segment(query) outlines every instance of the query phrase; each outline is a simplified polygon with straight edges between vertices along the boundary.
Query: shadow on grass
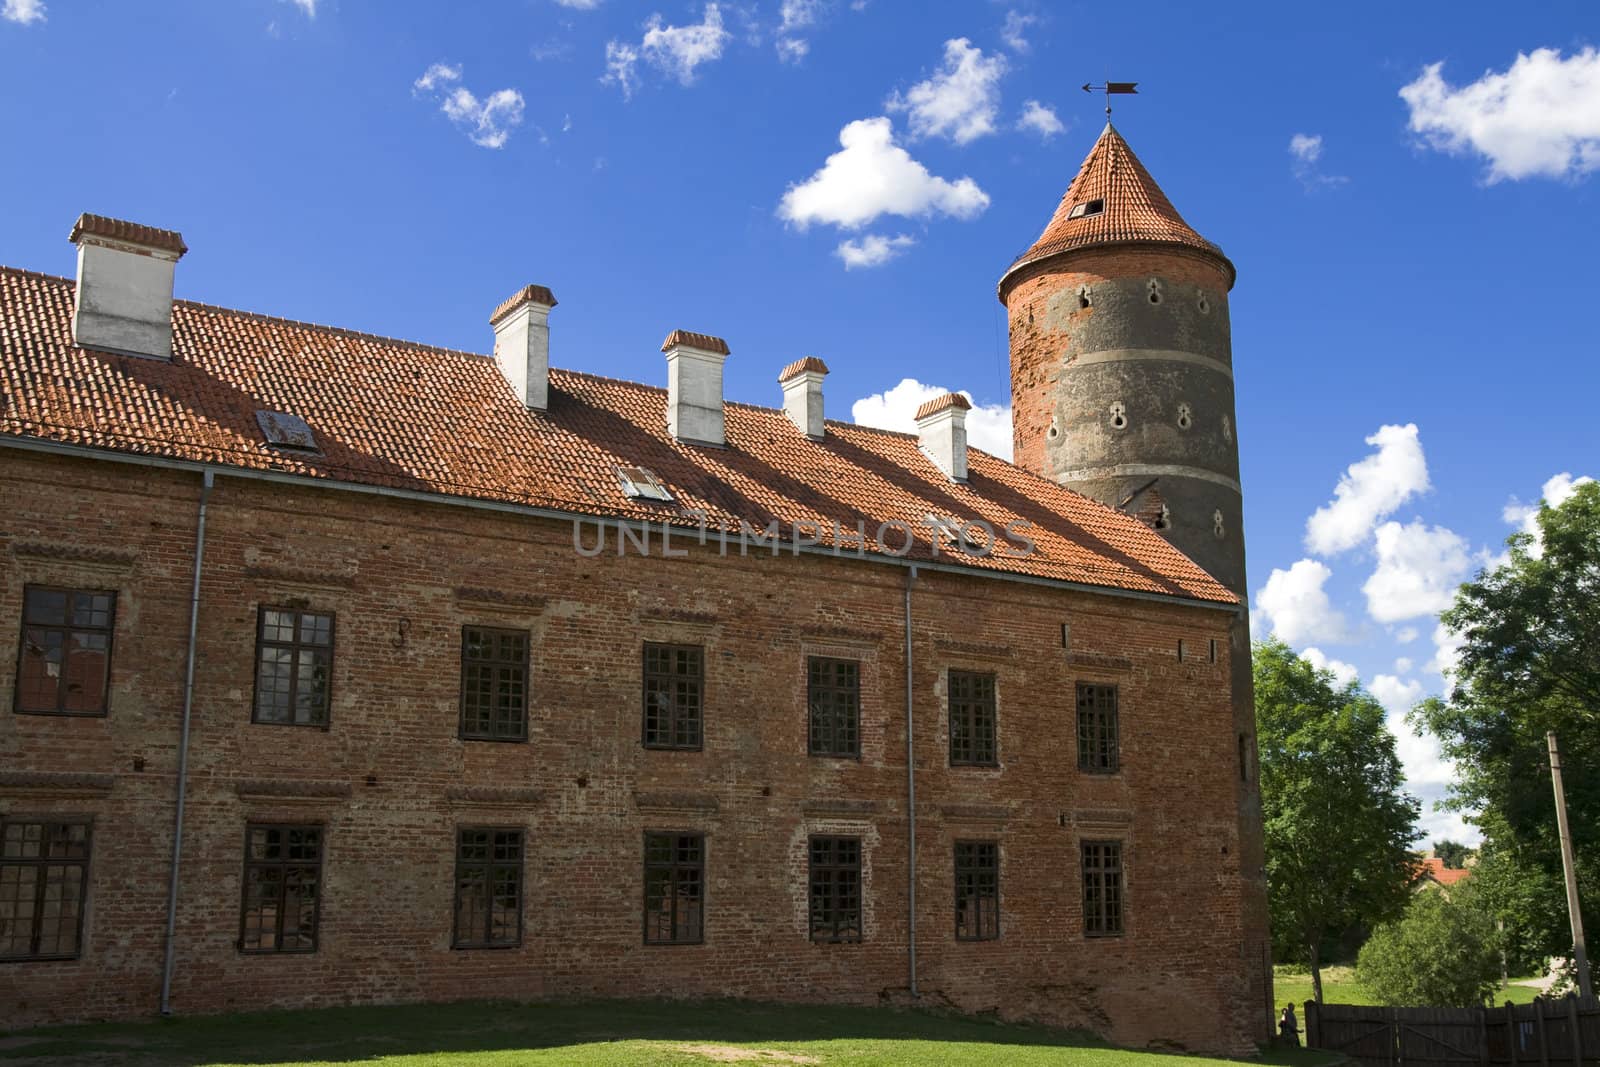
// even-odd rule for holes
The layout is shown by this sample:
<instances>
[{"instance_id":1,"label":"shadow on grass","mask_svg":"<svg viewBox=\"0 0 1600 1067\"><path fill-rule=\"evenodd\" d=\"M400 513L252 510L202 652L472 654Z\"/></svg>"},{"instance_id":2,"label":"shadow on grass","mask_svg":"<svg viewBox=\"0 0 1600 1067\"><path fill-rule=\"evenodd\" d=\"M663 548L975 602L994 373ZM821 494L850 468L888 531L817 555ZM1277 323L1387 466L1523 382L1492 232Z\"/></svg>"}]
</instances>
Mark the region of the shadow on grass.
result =
<instances>
[{"instance_id":1,"label":"shadow on grass","mask_svg":"<svg viewBox=\"0 0 1600 1067\"><path fill-rule=\"evenodd\" d=\"M626 1041L738 1044L796 1044L835 1040L868 1041L962 1042L980 1045L1083 1050L1089 1058L1119 1060L1132 1055L1081 1032L922 1011L862 1007L781 1005L741 1001L627 1000L534 1003L487 1002L319 1009L50 1028L15 1033L0 1041L0 1059L16 1062L193 1067L213 1063L352 1062L388 1056L527 1052ZM1277 1053L1261 1061L1290 1067L1318 1067L1328 1059L1313 1053Z\"/></svg>"}]
</instances>

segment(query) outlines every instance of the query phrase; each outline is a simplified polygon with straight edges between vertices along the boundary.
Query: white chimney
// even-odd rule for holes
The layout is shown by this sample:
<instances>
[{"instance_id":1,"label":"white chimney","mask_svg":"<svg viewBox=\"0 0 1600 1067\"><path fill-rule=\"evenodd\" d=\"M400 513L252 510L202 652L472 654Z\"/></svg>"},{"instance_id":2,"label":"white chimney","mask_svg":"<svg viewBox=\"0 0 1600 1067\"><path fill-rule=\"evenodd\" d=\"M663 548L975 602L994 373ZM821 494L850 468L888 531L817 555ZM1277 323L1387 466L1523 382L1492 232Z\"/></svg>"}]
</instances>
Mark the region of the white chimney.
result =
<instances>
[{"instance_id":1,"label":"white chimney","mask_svg":"<svg viewBox=\"0 0 1600 1067\"><path fill-rule=\"evenodd\" d=\"M172 359L172 310L175 264L188 251L180 233L85 213L76 220L69 238L78 248L77 281L72 327L74 342L81 347L164 360Z\"/></svg>"},{"instance_id":2,"label":"white chimney","mask_svg":"<svg viewBox=\"0 0 1600 1067\"><path fill-rule=\"evenodd\" d=\"M966 482L968 475L965 417L972 404L958 393L947 393L921 405L915 417L921 451L953 481Z\"/></svg>"},{"instance_id":3,"label":"white chimney","mask_svg":"<svg viewBox=\"0 0 1600 1067\"><path fill-rule=\"evenodd\" d=\"M668 387L667 422L669 431L678 441L721 446L725 444L723 398L723 364L729 354L728 344L722 338L675 329L666 339L662 347L668 362Z\"/></svg>"},{"instance_id":4,"label":"white chimney","mask_svg":"<svg viewBox=\"0 0 1600 1067\"><path fill-rule=\"evenodd\" d=\"M781 371L778 379L783 391L783 409L788 418L809 438L821 440L825 432L822 383L829 370L822 360L814 356L809 356L788 365Z\"/></svg>"},{"instance_id":5,"label":"white chimney","mask_svg":"<svg viewBox=\"0 0 1600 1067\"><path fill-rule=\"evenodd\" d=\"M495 332L494 357L496 364L525 406L533 410L546 410L548 405L549 343L548 316L557 302L549 289L539 285L528 285L498 306L491 316L490 323Z\"/></svg>"}]
</instances>

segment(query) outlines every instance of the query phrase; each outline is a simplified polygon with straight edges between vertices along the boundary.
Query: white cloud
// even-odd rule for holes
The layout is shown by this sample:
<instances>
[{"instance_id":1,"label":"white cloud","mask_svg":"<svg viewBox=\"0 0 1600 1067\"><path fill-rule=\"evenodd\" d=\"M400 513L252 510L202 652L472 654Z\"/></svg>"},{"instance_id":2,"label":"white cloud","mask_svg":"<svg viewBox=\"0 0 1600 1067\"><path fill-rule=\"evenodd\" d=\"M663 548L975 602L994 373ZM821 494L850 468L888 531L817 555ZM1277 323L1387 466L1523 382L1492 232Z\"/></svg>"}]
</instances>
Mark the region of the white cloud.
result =
<instances>
[{"instance_id":1,"label":"white cloud","mask_svg":"<svg viewBox=\"0 0 1600 1067\"><path fill-rule=\"evenodd\" d=\"M686 86L693 83L697 67L720 58L725 44L731 36L724 28L718 3L706 3L701 23L682 26L665 26L659 15L652 16L638 50L645 60Z\"/></svg>"},{"instance_id":2,"label":"white cloud","mask_svg":"<svg viewBox=\"0 0 1600 1067\"><path fill-rule=\"evenodd\" d=\"M894 93L885 104L891 112L907 112L910 132L913 139L941 135L960 145L994 132L999 103L999 83L1008 66L1003 55L986 56L965 37L946 41L944 64L931 78L913 85L905 94Z\"/></svg>"},{"instance_id":3,"label":"white cloud","mask_svg":"<svg viewBox=\"0 0 1600 1067\"><path fill-rule=\"evenodd\" d=\"M1324 174L1320 166L1323 149L1323 139L1321 135L1311 135L1295 133L1289 143L1289 152L1291 159L1291 169L1294 175L1309 191L1321 186L1337 185L1347 183L1348 177Z\"/></svg>"},{"instance_id":4,"label":"white cloud","mask_svg":"<svg viewBox=\"0 0 1600 1067\"><path fill-rule=\"evenodd\" d=\"M553 0L560 6L571 9L587 11L596 9L600 6L601 0Z\"/></svg>"},{"instance_id":5,"label":"white cloud","mask_svg":"<svg viewBox=\"0 0 1600 1067\"><path fill-rule=\"evenodd\" d=\"M1028 27L1038 22L1037 16L1020 12L1014 9L1007 12L1004 24L1000 32L1002 39L1007 46L1017 53L1022 54L1029 52L1032 46L1024 33Z\"/></svg>"},{"instance_id":6,"label":"white cloud","mask_svg":"<svg viewBox=\"0 0 1600 1067\"><path fill-rule=\"evenodd\" d=\"M1329 657L1315 646L1303 649L1299 654L1300 658L1306 661L1319 670L1327 670L1333 675L1336 685L1341 688L1359 677L1359 670L1352 664Z\"/></svg>"},{"instance_id":7,"label":"white cloud","mask_svg":"<svg viewBox=\"0 0 1600 1067\"><path fill-rule=\"evenodd\" d=\"M1424 665L1424 671L1444 676L1452 675L1458 667L1460 650L1465 643L1464 637L1454 634L1441 622L1435 626L1432 637L1435 647L1435 656Z\"/></svg>"},{"instance_id":8,"label":"white cloud","mask_svg":"<svg viewBox=\"0 0 1600 1067\"><path fill-rule=\"evenodd\" d=\"M298 7L308 18L315 19L317 12L317 7L319 0L284 0Z\"/></svg>"},{"instance_id":9,"label":"white cloud","mask_svg":"<svg viewBox=\"0 0 1600 1067\"><path fill-rule=\"evenodd\" d=\"M1326 554L1344 551L1364 542L1377 522L1391 513L1412 496L1430 488L1426 462L1415 424L1383 426L1365 442L1377 447L1377 451L1349 467L1336 486L1334 500L1318 509L1307 522L1305 543L1310 551Z\"/></svg>"},{"instance_id":10,"label":"white cloud","mask_svg":"<svg viewBox=\"0 0 1600 1067\"><path fill-rule=\"evenodd\" d=\"M1518 528L1520 532L1530 535L1535 540L1528 550L1535 559L1541 557L1543 552L1542 537L1537 520L1540 509L1539 503L1523 504L1514 496L1504 508L1502 514L1504 521ZM1570 472L1562 472L1553 476L1544 483L1541 493L1541 502L1553 508L1558 507L1572 496L1577 487L1596 480L1588 476L1573 477ZM1509 560L1509 553L1504 553L1493 561L1497 565Z\"/></svg>"},{"instance_id":11,"label":"white cloud","mask_svg":"<svg viewBox=\"0 0 1600 1067\"><path fill-rule=\"evenodd\" d=\"M621 90L625 100L630 98L639 83L636 70L640 56L638 50L631 45L613 40L607 43L605 52L606 58L606 73L601 79L602 84L616 84Z\"/></svg>"},{"instance_id":12,"label":"white cloud","mask_svg":"<svg viewBox=\"0 0 1600 1067\"><path fill-rule=\"evenodd\" d=\"M1034 99L1025 101L1022 113L1017 124L1018 129L1037 133L1046 140L1064 131L1065 127L1053 109Z\"/></svg>"},{"instance_id":13,"label":"white cloud","mask_svg":"<svg viewBox=\"0 0 1600 1067\"><path fill-rule=\"evenodd\" d=\"M1441 76L1442 61L1425 67L1419 77L1398 91L1410 110L1409 126L1429 147L1452 154L1476 154L1488 160L1487 183L1541 176L1577 179L1600 168L1600 52L1590 46L1564 59L1558 49L1544 48L1518 55L1506 72L1486 71L1478 80L1458 88L1447 84Z\"/></svg>"},{"instance_id":14,"label":"white cloud","mask_svg":"<svg viewBox=\"0 0 1600 1067\"><path fill-rule=\"evenodd\" d=\"M815 26L827 5L826 0L783 0L780 9L780 25L777 31L776 46L780 59L786 62L798 62L809 53L809 42L802 34Z\"/></svg>"},{"instance_id":15,"label":"white cloud","mask_svg":"<svg viewBox=\"0 0 1600 1067\"><path fill-rule=\"evenodd\" d=\"M804 181L790 186L780 201L778 216L802 229L814 223L824 223L855 230L886 214L907 217L946 215L963 219L973 218L987 207L990 199L969 176L953 182L931 175L925 167L894 142L891 120L881 116L851 122L840 131L841 150L828 157L821 169Z\"/></svg>"},{"instance_id":16,"label":"white cloud","mask_svg":"<svg viewBox=\"0 0 1600 1067\"><path fill-rule=\"evenodd\" d=\"M1414 626L1404 626L1395 631L1393 635L1395 640L1399 644L1408 644L1416 640L1420 634L1418 629Z\"/></svg>"},{"instance_id":17,"label":"white cloud","mask_svg":"<svg viewBox=\"0 0 1600 1067\"><path fill-rule=\"evenodd\" d=\"M1389 623L1435 614L1451 604L1457 588L1472 570L1473 562L1467 542L1452 531L1441 526L1429 527L1419 519L1405 525L1390 520L1378 528L1375 541L1377 567L1362 587L1367 600L1369 614L1379 622Z\"/></svg>"},{"instance_id":18,"label":"white cloud","mask_svg":"<svg viewBox=\"0 0 1600 1067\"><path fill-rule=\"evenodd\" d=\"M1348 638L1348 626L1342 614L1333 608L1324 587L1332 572L1324 563L1310 559L1301 559L1287 570L1274 569L1263 587L1257 591L1255 609L1271 620L1273 634L1289 644L1297 646L1312 642L1342 642Z\"/></svg>"},{"instance_id":19,"label":"white cloud","mask_svg":"<svg viewBox=\"0 0 1600 1067\"><path fill-rule=\"evenodd\" d=\"M439 92L441 98L440 109L479 146L498 149L505 144L512 128L522 123L525 101L519 91L510 88L498 90L481 100L469 90L458 84L462 76L462 67L435 62L414 82L413 93Z\"/></svg>"},{"instance_id":20,"label":"white cloud","mask_svg":"<svg viewBox=\"0 0 1600 1067\"><path fill-rule=\"evenodd\" d=\"M855 401L851 408L852 420L862 425L906 433L916 433L915 413L924 403L950 391L943 387L925 384L907 377L889 390ZM965 418L969 445L1008 460L1012 453L1012 423L1010 405L980 405L975 403ZM971 401L971 392L959 391Z\"/></svg>"},{"instance_id":21,"label":"white cloud","mask_svg":"<svg viewBox=\"0 0 1600 1067\"><path fill-rule=\"evenodd\" d=\"M1368 688L1375 698L1395 717L1403 716L1416 703L1421 699L1423 688L1419 681L1404 681L1394 675L1378 674L1372 680Z\"/></svg>"},{"instance_id":22,"label":"white cloud","mask_svg":"<svg viewBox=\"0 0 1600 1067\"><path fill-rule=\"evenodd\" d=\"M46 7L42 0L4 0L4 6L0 10L0 18L24 25L46 20Z\"/></svg>"},{"instance_id":23,"label":"white cloud","mask_svg":"<svg viewBox=\"0 0 1600 1067\"><path fill-rule=\"evenodd\" d=\"M1411 658L1405 657L1399 657L1394 662L1394 670L1397 675L1404 675L1408 674L1413 670L1414 664Z\"/></svg>"},{"instance_id":24,"label":"white cloud","mask_svg":"<svg viewBox=\"0 0 1600 1067\"><path fill-rule=\"evenodd\" d=\"M890 237L871 233L859 239L846 239L837 246L835 253L843 262L846 269L869 268L882 265L897 257L906 249L915 244L915 239L905 234Z\"/></svg>"}]
</instances>

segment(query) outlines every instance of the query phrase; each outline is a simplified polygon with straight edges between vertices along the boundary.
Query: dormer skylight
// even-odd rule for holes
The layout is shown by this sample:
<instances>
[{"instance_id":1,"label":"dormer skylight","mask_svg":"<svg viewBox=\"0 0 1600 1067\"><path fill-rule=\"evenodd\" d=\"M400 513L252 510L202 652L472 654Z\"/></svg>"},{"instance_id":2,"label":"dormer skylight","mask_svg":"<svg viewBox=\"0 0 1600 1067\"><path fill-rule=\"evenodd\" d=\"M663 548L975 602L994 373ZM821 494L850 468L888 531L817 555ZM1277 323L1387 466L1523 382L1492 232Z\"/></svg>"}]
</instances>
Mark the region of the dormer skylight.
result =
<instances>
[{"instance_id":1,"label":"dormer skylight","mask_svg":"<svg viewBox=\"0 0 1600 1067\"><path fill-rule=\"evenodd\" d=\"M674 498L671 493L656 475L648 468L633 466L617 466L616 472L623 491L629 498L661 502L672 502Z\"/></svg>"},{"instance_id":2,"label":"dormer skylight","mask_svg":"<svg viewBox=\"0 0 1600 1067\"><path fill-rule=\"evenodd\" d=\"M309 426L301 417L289 413L257 410L256 417L267 443L273 447L306 452L319 452L315 438Z\"/></svg>"},{"instance_id":3,"label":"dormer skylight","mask_svg":"<svg viewBox=\"0 0 1600 1067\"><path fill-rule=\"evenodd\" d=\"M1103 213L1105 208L1104 199L1093 199L1075 204L1071 209L1068 216L1069 220L1094 216Z\"/></svg>"}]
</instances>

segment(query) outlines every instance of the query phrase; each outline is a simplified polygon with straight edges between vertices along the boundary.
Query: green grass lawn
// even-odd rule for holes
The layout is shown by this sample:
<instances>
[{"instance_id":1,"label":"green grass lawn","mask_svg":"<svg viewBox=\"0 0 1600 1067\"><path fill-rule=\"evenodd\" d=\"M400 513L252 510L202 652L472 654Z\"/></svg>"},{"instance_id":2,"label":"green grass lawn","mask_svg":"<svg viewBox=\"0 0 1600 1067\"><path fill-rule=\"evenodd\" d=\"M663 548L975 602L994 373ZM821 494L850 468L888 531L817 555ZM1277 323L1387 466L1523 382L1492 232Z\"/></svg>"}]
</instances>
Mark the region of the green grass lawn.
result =
<instances>
[{"instance_id":1,"label":"green grass lawn","mask_svg":"<svg viewBox=\"0 0 1600 1067\"><path fill-rule=\"evenodd\" d=\"M533 1004L488 1003L332 1009L49 1028L0 1037L0 1061L33 1067L254 1064L365 1064L416 1067L508 1067L525 1064L598 1065L686 1065L747 1064L770 1067L792 1064L890 1065L1017 1065L1032 1067L1203 1067L1228 1061L1112 1048L1082 1033L925 1012L868 1008L788 1006L743 1002L612 1001ZM1259 1062L1283 1067L1333 1067L1336 1057L1300 1051L1270 1054Z\"/></svg>"},{"instance_id":2,"label":"green grass lawn","mask_svg":"<svg viewBox=\"0 0 1600 1067\"><path fill-rule=\"evenodd\" d=\"M1353 968L1346 966L1333 966L1322 969L1324 1003L1366 1005L1378 1004L1377 1000L1367 993L1356 980ZM1292 1001L1297 1005L1297 1015L1303 1016L1302 1004L1312 998L1312 985L1309 973L1292 968L1280 966L1274 969L1274 997L1280 1009L1284 1003ZM1494 1004L1501 1005L1508 999L1516 1003L1530 1003L1538 994L1538 990L1528 986L1508 984L1496 993Z\"/></svg>"}]
</instances>

